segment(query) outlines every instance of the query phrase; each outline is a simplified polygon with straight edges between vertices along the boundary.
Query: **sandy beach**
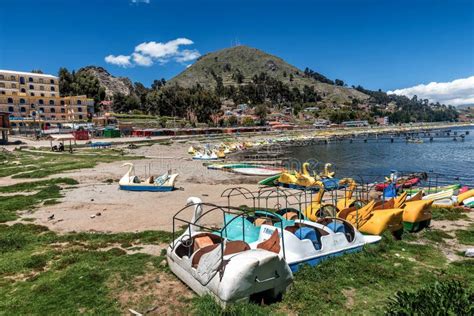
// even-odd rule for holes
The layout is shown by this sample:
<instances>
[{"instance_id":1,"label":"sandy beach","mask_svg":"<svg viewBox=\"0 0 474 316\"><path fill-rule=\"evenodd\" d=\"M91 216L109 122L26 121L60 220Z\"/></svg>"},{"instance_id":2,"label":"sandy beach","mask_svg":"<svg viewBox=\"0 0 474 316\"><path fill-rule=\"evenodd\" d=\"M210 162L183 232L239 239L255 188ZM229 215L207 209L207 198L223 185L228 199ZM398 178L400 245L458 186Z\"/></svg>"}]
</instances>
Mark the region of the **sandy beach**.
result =
<instances>
[{"instance_id":1,"label":"sandy beach","mask_svg":"<svg viewBox=\"0 0 474 316\"><path fill-rule=\"evenodd\" d=\"M145 173L159 175L171 169L173 173L179 173L177 184L177 190L170 192L132 192L120 190L117 182L109 183L110 179L117 181L126 172L127 168L121 165L125 162L102 163L92 169L84 169L56 175L54 177L66 176L77 180L80 184L73 188L64 190L64 197L58 205L43 206L31 213L25 212L22 217L34 218L37 223L47 226L55 231L66 232L72 231L131 232L149 230L172 230L172 217L181 208L185 206L188 198L192 196L201 198L205 202L219 204L227 204L226 198L219 197L226 188L238 186L243 186L251 190L256 190L258 178L237 175L216 170L209 170L204 166L202 161L193 161L186 152L188 145L182 144L173 144L172 146L156 145L131 150L127 150L130 154L159 157L164 158L154 158L129 161L135 164L136 174L143 178ZM236 203L243 204L247 201L235 199ZM47 220L53 214L55 215L53 220ZM98 213L102 215L90 218Z\"/></svg>"},{"instance_id":2,"label":"sandy beach","mask_svg":"<svg viewBox=\"0 0 474 316\"><path fill-rule=\"evenodd\" d=\"M32 211L23 212L21 217L34 219L36 223L47 226L51 229L60 232L83 231L118 232L130 232L150 230L173 230L172 218L175 213L185 206L188 197L199 197L205 202L221 205L227 205L227 199L220 196L225 189L238 186L244 187L251 191L259 190L257 183L261 178L252 177L208 169L204 166L202 161L193 161L187 151L189 145L198 143L198 140L177 139L169 145L165 145L154 142L161 139L129 138L131 139L115 139L116 141L123 140L125 144L115 144L113 148L123 148L124 154L147 157L144 159L101 163L90 169L83 169L57 174L51 177L70 177L80 182L77 186L64 190L64 195L59 204L42 206ZM136 174L143 179L151 175L157 176L169 170L179 175L176 185L177 190L170 192L132 192L120 190L117 182L128 169L121 166L125 162L134 162ZM397 127L366 129L311 131L317 137L326 137L365 132L379 133L401 129ZM281 132L278 136L268 135L240 136L239 139L254 140L285 136ZM1 179L1 186L30 181L27 179L15 179L5 177ZM26 140L27 146L36 148L49 146L49 141L40 141ZM235 206L253 204L243 198L234 197L231 204ZM145 140L154 144L130 149L127 143L143 143ZM205 219L211 224L220 220L215 212L215 217L210 216ZM221 140L199 140L203 143L219 143ZM287 135L300 133L291 130ZM54 214L53 221L47 218ZM441 128L440 124L431 128ZM190 211L187 218L191 219Z\"/></svg>"}]
</instances>

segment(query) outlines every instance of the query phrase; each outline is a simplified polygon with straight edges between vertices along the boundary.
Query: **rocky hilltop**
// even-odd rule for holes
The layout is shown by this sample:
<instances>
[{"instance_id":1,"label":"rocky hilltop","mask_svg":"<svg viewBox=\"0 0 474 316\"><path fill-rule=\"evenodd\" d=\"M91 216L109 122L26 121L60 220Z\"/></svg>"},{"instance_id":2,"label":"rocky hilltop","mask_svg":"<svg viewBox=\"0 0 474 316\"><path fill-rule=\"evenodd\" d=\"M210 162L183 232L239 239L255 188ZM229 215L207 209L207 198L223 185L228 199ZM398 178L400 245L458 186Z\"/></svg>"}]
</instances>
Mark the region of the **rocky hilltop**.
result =
<instances>
[{"instance_id":1,"label":"rocky hilltop","mask_svg":"<svg viewBox=\"0 0 474 316\"><path fill-rule=\"evenodd\" d=\"M93 66L88 66L80 69L78 72L86 72L92 75L98 79L101 86L105 88L106 96L107 98L111 98L115 93L120 93L126 95L130 95L133 91L133 85L130 79L126 77L115 77L112 75L105 69L101 67Z\"/></svg>"}]
</instances>

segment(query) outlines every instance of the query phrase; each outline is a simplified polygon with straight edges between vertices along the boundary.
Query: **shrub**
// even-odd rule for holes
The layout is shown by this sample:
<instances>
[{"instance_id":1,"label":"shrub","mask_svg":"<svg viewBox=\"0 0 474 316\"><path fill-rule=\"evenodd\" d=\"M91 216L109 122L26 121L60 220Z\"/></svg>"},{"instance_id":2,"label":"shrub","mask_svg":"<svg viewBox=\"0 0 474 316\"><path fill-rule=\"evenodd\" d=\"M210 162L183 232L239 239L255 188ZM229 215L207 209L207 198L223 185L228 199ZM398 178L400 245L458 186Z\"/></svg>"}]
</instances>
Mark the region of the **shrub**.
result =
<instances>
[{"instance_id":1,"label":"shrub","mask_svg":"<svg viewBox=\"0 0 474 316\"><path fill-rule=\"evenodd\" d=\"M386 314L391 315L474 315L474 291L458 281L452 280L442 282L438 282L422 288L414 292L400 291L395 294L395 297L390 299L386 307Z\"/></svg>"}]
</instances>

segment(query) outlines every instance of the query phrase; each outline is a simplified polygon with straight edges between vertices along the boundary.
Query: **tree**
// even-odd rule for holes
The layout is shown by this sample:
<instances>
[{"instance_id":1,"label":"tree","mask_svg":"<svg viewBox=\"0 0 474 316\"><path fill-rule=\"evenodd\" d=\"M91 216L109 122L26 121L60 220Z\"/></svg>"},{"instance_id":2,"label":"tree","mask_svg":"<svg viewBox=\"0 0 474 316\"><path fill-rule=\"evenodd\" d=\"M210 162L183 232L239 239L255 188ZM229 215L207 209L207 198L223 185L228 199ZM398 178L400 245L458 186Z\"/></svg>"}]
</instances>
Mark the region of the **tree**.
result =
<instances>
[{"instance_id":1,"label":"tree","mask_svg":"<svg viewBox=\"0 0 474 316\"><path fill-rule=\"evenodd\" d=\"M238 120L236 116L234 115L230 115L232 116L229 116L227 120L227 124L230 126L236 126L238 122Z\"/></svg>"},{"instance_id":2,"label":"tree","mask_svg":"<svg viewBox=\"0 0 474 316\"><path fill-rule=\"evenodd\" d=\"M74 81L74 77L73 76L67 69L68 68L61 67L58 74L59 80L59 90L61 95L66 96L71 95L72 93L72 85Z\"/></svg>"},{"instance_id":3,"label":"tree","mask_svg":"<svg viewBox=\"0 0 474 316\"><path fill-rule=\"evenodd\" d=\"M344 81L339 79L335 79L335 85L338 86L344 86Z\"/></svg>"},{"instance_id":4,"label":"tree","mask_svg":"<svg viewBox=\"0 0 474 316\"><path fill-rule=\"evenodd\" d=\"M34 69L30 71L32 72L30 73L34 73L43 74L43 71L39 69Z\"/></svg>"},{"instance_id":5,"label":"tree","mask_svg":"<svg viewBox=\"0 0 474 316\"><path fill-rule=\"evenodd\" d=\"M119 112L124 112L126 108L126 98L124 94L120 93L115 93L113 96L113 103L112 107L114 111L114 112L121 113Z\"/></svg>"},{"instance_id":6,"label":"tree","mask_svg":"<svg viewBox=\"0 0 474 316\"><path fill-rule=\"evenodd\" d=\"M254 120L250 117L247 116L242 119L242 125L245 126L253 126L254 124Z\"/></svg>"},{"instance_id":7,"label":"tree","mask_svg":"<svg viewBox=\"0 0 474 316\"><path fill-rule=\"evenodd\" d=\"M260 123L260 125L265 125L265 121L268 113L268 109L266 104L260 104L256 106L254 111L255 115L259 117Z\"/></svg>"}]
</instances>

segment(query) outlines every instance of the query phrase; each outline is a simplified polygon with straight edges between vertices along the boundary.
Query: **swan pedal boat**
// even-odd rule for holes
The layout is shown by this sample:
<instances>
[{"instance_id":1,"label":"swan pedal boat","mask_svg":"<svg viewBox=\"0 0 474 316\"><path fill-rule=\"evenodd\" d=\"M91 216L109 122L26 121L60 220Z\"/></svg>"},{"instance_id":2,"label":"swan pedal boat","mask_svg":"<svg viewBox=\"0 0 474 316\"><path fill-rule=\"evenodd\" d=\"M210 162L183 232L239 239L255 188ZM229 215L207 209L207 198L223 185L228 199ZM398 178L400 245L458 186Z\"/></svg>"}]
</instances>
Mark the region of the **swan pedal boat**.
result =
<instances>
[{"instance_id":1,"label":"swan pedal boat","mask_svg":"<svg viewBox=\"0 0 474 316\"><path fill-rule=\"evenodd\" d=\"M119 184L119 189L127 191L141 191L160 192L171 191L175 189L174 185L178 174L170 174L166 173L156 178L152 176L145 180L146 181L141 181L134 173L134 165L131 163L126 163L121 166L128 166L129 168L126 174L120 179Z\"/></svg>"},{"instance_id":2,"label":"swan pedal boat","mask_svg":"<svg viewBox=\"0 0 474 316\"><path fill-rule=\"evenodd\" d=\"M248 301L252 297L261 295L275 299L281 297L293 280L293 275L288 265L280 254L280 247L279 243L261 241L252 247L243 240L230 240L200 226L199 221L203 214L210 212L203 212L203 202L198 198L188 198L188 206L194 207L193 218L184 232L167 247L167 261L171 271L194 291L200 295L210 294L222 307L231 303ZM184 209L175 215L173 219L173 225L178 214Z\"/></svg>"}]
</instances>

